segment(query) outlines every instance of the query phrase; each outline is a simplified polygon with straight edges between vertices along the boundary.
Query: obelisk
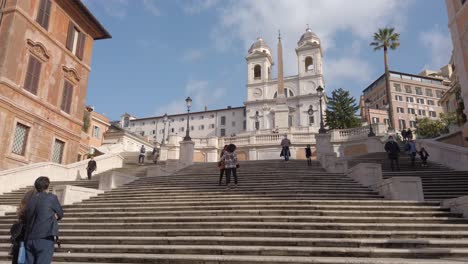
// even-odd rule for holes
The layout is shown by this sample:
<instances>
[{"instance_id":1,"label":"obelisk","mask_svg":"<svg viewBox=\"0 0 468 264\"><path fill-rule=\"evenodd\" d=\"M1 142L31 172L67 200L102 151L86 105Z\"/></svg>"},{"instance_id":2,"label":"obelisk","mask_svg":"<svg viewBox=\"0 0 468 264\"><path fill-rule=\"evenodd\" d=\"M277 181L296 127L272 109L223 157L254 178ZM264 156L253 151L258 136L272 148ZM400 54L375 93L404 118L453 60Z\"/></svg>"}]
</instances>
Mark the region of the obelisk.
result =
<instances>
[{"instance_id":1,"label":"obelisk","mask_svg":"<svg viewBox=\"0 0 468 264\"><path fill-rule=\"evenodd\" d=\"M287 129L289 126L288 121L288 117L289 111L284 90L284 85L283 62L283 58L282 49L281 36L279 32L277 49L278 55L278 64L277 93L276 104L274 109L275 113L275 126L280 129Z\"/></svg>"}]
</instances>

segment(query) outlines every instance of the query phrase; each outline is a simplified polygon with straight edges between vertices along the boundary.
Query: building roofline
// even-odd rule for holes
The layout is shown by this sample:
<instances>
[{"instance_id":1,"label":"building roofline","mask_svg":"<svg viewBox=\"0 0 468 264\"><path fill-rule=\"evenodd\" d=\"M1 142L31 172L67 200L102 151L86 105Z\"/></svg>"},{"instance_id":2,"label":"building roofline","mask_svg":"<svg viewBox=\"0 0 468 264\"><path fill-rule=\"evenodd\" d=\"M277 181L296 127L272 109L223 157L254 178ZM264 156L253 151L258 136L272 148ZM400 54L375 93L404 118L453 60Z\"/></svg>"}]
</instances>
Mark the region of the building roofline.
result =
<instances>
[{"instance_id":1,"label":"building roofline","mask_svg":"<svg viewBox=\"0 0 468 264\"><path fill-rule=\"evenodd\" d=\"M191 112L190 115L197 114L208 113L213 112L217 112L227 110L235 110L245 108L245 106L241 106L237 107L225 108L211 110L194 112ZM141 118L137 118L129 120L131 122L145 120L147 120L161 118L165 115L159 115L161 116L156 116ZM180 114L166 115L169 117L185 116L188 114L186 113L182 113Z\"/></svg>"},{"instance_id":2,"label":"building roofline","mask_svg":"<svg viewBox=\"0 0 468 264\"><path fill-rule=\"evenodd\" d=\"M91 12L82 2L81 0L72 0L71 2L76 4L76 5L83 13L92 23L98 30L100 34L99 36L93 37L96 40L107 39L112 38L112 36Z\"/></svg>"},{"instance_id":3,"label":"building roofline","mask_svg":"<svg viewBox=\"0 0 468 264\"><path fill-rule=\"evenodd\" d=\"M403 74L408 76L420 78L432 80L437 81L443 81L443 79L431 77L423 76L420 75L407 73L395 71L390 70L389 73L399 74ZM363 90L363 94L364 93L369 89L376 83L378 82L383 78L385 78L385 73L382 74L382 75L369 85ZM390 78L391 80L391 75Z\"/></svg>"}]
</instances>

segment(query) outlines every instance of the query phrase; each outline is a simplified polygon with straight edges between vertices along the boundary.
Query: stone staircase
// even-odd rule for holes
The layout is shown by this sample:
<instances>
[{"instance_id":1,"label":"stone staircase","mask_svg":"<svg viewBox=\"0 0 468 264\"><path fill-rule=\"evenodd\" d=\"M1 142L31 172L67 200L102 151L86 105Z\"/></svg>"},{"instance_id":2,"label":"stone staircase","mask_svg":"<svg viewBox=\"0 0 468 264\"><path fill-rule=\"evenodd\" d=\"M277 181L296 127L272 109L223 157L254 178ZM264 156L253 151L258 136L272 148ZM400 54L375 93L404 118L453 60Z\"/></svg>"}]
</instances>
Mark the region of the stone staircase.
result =
<instances>
[{"instance_id":1,"label":"stone staircase","mask_svg":"<svg viewBox=\"0 0 468 264\"><path fill-rule=\"evenodd\" d=\"M11 205L16 206L20 204L21 200L26 192L35 188L31 185L11 192L0 195L0 205ZM49 187L49 191L52 191L54 186L65 185L70 185L89 188L97 189L99 186L99 182L93 179L91 180L87 180L65 181L57 181L51 182Z\"/></svg>"},{"instance_id":2,"label":"stone staircase","mask_svg":"<svg viewBox=\"0 0 468 264\"><path fill-rule=\"evenodd\" d=\"M218 171L214 163L196 164L170 176L142 177L131 183L75 205L65 206L65 217L60 224L62 248L56 250L53 263L203 263L276 264L280 263L377 264L468 263L468 221L440 207L438 202L385 201L377 194L341 174L326 173L315 162L313 167L307 167L304 161L258 161L240 163L238 187L228 190L218 184ZM0 263L8 263L8 228L14 220L13 213L0 218Z\"/></svg>"},{"instance_id":3,"label":"stone staircase","mask_svg":"<svg viewBox=\"0 0 468 264\"><path fill-rule=\"evenodd\" d=\"M372 153L353 158L349 160L348 165L350 167L362 162L377 163L382 164L383 176L385 178L400 176L413 176L420 177L422 181L425 200L429 200L439 201L445 199L449 199L468 195L468 171L456 171L429 160L427 167L422 167L421 162L417 157L416 161L416 165L412 167L410 157L403 152L400 156L400 171L392 172L390 166L387 154L382 152L383 153Z\"/></svg>"}]
</instances>

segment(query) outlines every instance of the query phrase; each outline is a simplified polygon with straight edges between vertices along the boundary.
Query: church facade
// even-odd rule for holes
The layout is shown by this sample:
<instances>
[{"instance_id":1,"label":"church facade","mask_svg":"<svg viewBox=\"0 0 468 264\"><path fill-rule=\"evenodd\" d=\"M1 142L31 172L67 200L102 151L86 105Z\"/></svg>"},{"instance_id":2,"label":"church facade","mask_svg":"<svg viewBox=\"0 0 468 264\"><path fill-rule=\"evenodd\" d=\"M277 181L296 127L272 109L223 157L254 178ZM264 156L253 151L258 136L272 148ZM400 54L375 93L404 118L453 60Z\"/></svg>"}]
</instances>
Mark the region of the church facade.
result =
<instances>
[{"instance_id":1,"label":"church facade","mask_svg":"<svg viewBox=\"0 0 468 264\"><path fill-rule=\"evenodd\" d=\"M320 38L308 28L300 38L295 49L297 57L297 75L284 77L281 36L278 40L277 71L277 79L272 78L272 69L274 65L272 51L262 38L258 38L251 46L246 57L247 78L245 106L195 112L189 114L185 113L141 118L134 117L127 113L121 116L120 127L141 136L145 137L156 146L161 144L161 159L179 159L179 143L185 135L188 116L190 123L190 135L195 144L195 161L217 161L220 149L226 144L233 143L237 145L240 159L256 160L261 159L275 159L279 157L279 143L285 134L294 142L291 150L292 158L304 158L304 147L310 144L314 154L315 136L320 127L320 99L316 90L319 86L324 87L324 81L322 67L322 52ZM323 111L327 108L323 102Z\"/></svg>"},{"instance_id":2,"label":"church facade","mask_svg":"<svg viewBox=\"0 0 468 264\"><path fill-rule=\"evenodd\" d=\"M316 90L320 86L324 87L324 81L322 67L322 51L320 41L316 34L308 28L298 41L296 50L297 58L298 75L292 76L282 77L282 61L278 61L278 79L273 79L271 73L273 62L271 50L264 40L259 38L253 43L248 52L246 59L248 72L247 85L247 100L245 101L246 113L246 131L251 132L257 130L267 130L282 129L281 125L276 123L278 113L277 109L278 103L286 105L287 128L294 127L310 127L312 131L318 131L320 122L319 101ZM282 49L280 39L277 48ZM282 52L278 52L278 58L282 57Z\"/></svg>"}]
</instances>

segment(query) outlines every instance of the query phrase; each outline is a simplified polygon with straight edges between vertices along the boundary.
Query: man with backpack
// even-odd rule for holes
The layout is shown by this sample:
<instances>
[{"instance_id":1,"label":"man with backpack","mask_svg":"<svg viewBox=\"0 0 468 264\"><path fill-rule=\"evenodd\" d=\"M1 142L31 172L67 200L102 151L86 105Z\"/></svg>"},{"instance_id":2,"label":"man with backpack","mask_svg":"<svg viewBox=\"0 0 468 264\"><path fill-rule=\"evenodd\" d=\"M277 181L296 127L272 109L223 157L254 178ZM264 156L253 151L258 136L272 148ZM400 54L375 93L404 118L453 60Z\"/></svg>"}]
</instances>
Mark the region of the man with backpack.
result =
<instances>
[{"instance_id":1,"label":"man with backpack","mask_svg":"<svg viewBox=\"0 0 468 264\"><path fill-rule=\"evenodd\" d=\"M50 183L49 178L43 176L36 179L34 185L37 193L32 196L27 205L25 217L26 221L25 226L25 234L26 264L51 264L54 251L54 247L56 240L58 243L58 220L62 219L63 215L63 210L56 195L47 192Z\"/></svg>"}]
</instances>

